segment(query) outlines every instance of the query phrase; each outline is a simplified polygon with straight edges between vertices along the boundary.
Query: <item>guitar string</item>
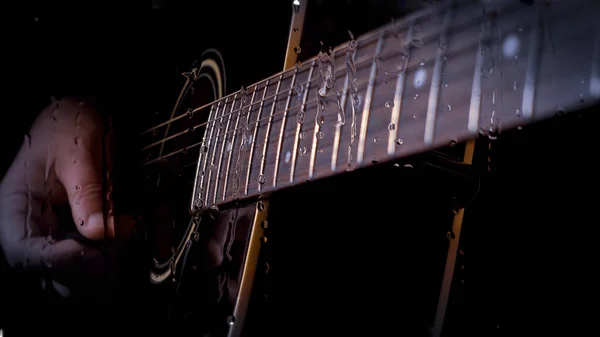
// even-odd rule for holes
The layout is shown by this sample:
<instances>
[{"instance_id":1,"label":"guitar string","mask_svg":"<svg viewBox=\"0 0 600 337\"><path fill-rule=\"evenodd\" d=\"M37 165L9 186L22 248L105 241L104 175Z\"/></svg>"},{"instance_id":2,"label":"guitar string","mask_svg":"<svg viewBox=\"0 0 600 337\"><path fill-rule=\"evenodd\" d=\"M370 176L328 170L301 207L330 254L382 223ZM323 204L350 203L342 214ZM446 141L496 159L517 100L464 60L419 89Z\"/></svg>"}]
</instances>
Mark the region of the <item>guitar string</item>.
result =
<instances>
[{"instance_id":1,"label":"guitar string","mask_svg":"<svg viewBox=\"0 0 600 337\"><path fill-rule=\"evenodd\" d=\"M157 162L177 154L184 151L197 147L206 142L208 139L203 140L205 141L201 141L188 146L183 147L156 158L147 161L142 164L144 166ZM281 115L299 108L299 105L291 108L274 113L273 117ZM217 137L210 138L210 140L214 140L220 137L228 134L243 129L240 127L221 134ZM182 132L172 135L167 141L182 135L189 132L187 129ZM268 120L269 116L255 121L247 124L252 125ZM358 83L358 87L363 87L368 84L368 81ZM305 104L308 105L317 102L317 98L313 100L309 101ZM269 137L269 139L275 141L279 139L279 137ZM147 147L141 150L144 151L150 147ZM151 145L154 146L160 144L160 143Z\"/></svg>"},{"instance_id":2,"label":"guitar string","mask_svg":"<svg viewBox=\"0 0 600 337\"><path fill-rule=\"evenodd\" d=\"M149 144L143 147L140 151L144 151L168 141L172 139L187 133L195 131L196 129L221 119L221 115L220 117L197 124L177 133L173 134L162 139ZM223 117L234 114L235 112L239 112L242 108L245 109L250 108L257 103L264 102L283 94L288 93L292 90L295 90L299 85L292 88L286 89L282 91L277 95L273 95L269 98L261 99L250 105L247 105L224 114ZM293 107L286 110L281 110L274 114L274 116L287 112L297 107ZM304 82L303 81L302 86L308 84L309 86L315 82L319 80L318 78L313 80ZM345 67L340 69L335 73L341 73L346 71ZM391 72L385 76L389 76L391 78L397 74ZM360 65L370 65L367 62L363 61ZM368 81L359 83L359 86L366 84ZM316 102L316 100L313 100L306 103L308 104ZM239 128L228 131L231 132L238 130ZM370 57L371 63L374 57ZM409 71L410 67L404 70ZM390 79L386 78L383 82ZM395 51L401 54L401 51ZM256 122L253 122L248 124L250 125ZM375 56L380 58L380 55ZM236 104L233 101L232 104Z\"/></svg>"},{"instance_id":3,"label":"guitar string","mask_svg":"<svg viewBox=\"0 0 600 337\"><path fill-rule=\"evenodd\" d=\"M378 54L366 56L355 63L357 67L368 66L372 63L374 57L383 59L396 56L402 53L402 51L394 48ZM179 115L149 128L140 133L140 136L142 136L185 117L191 114L187 111ZM295 87L282 90L276 95L272 95L256 101L251 104L235 109L224 115L225 116L238 112L243 109L256 105L274 98L279 95L287 93L297 88ZM246 90L251 89L253 90L246 94L250 94L255 91L260 90L259 86L264 85L267 81L280 75L279 73L258 83L248 86ZM192 114L218 103L224 99L223 98L191 110ZM336 74L345 72L345 67L341 67L334 71ZM317 78L303 83L302 85L318 81L320 79ZM309 70L312 66L298 72L299 75ZM390 36L395 37L398 32L390 32ZM305 61L300 67L309 64L309 61ZM241 92L240 90L227 96L228 97ZM280 80L282 82L292 77L287 77ZM204 123L211 123L214 120L209 120ZM341 52L341 50L334 50L335 53ZM277 82L273 82L269 85L276 85ZM290 70L285 72L294 73ZM344 47L346 50L348 47Z\"/></svg>"}]
</instances>

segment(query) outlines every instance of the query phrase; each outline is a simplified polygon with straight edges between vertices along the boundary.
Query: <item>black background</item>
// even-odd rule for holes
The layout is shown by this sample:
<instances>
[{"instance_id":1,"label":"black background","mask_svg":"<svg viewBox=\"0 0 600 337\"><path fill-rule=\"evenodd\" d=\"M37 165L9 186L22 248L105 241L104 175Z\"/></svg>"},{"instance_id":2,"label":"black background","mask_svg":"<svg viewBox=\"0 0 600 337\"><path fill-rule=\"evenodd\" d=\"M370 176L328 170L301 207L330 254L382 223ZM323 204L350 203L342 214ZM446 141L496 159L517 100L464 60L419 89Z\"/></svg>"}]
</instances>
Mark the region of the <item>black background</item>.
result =
<instances>
[{"instance_id":1,"label":"black background","mask_svg":"<svg viewBox=\"0 0 600 337\"><path fill-rule=\"evenodd\" d=\"M144 123L144 115L169 110L184 79L180 75L206 48L217 48L223 54L227 72L227 93L282 70L291 13L291 2L225 1L205 2L164 1L159 9L150 10L148 4L133 9L119 2L9 1L2 10L3 60L2 173L12 160L33 118L53 95L92 95L133 131ZM478 154L485 190L477 198L466 220L462 248L465 254L458 263L466 268L459 272L448 318L455 334L512 335L562 329L572 335L592 329L596 319L591 315L597 301L593 273L597 266L597 168L594 155L597 150L597 108L506 134L493 144L491 175L487 175L487 141ZM296 230L278 234L291 244L274 244L281 252L273 259L303 275L295 280L283 267L274 296L288 299L274 302L279 305L270 311L274 328L299 327L315 332L317 324L337 333L364 325L367 332L417 329L424 334L432 316L442 261L433 251L444 251L443 243L449 224L438 222L447 216L448 196L457 189L435 171L412 173L382 169L376 177L361 173L277 195L273 204L272 221ZM346 38L348 28L357 35L405 12L401 2L314 1L308 13L302 57L314 56L321 44L334 45ZM354 2L354 11L341 15L332 9ZM306 259L293 260L293 254L307 250ZM404 258L390 261L388 251L392 250ZM349 283L351 291L334 291ZM360 303L365 298L373 300L365 308ZM384 306L392 304L401 309L390 311Z\"/></svg>"}]
</instances>

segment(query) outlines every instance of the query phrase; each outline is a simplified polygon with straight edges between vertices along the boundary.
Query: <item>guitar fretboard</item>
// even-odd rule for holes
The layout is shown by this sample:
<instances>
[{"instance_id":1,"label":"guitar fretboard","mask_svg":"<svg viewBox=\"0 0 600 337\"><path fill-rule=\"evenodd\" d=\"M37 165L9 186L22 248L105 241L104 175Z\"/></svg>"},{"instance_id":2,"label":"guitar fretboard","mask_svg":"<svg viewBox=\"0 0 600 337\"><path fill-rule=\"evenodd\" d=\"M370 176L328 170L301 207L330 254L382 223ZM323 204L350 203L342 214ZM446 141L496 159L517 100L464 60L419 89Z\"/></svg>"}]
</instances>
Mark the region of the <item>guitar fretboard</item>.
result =
<instances>
[{"instance_id":1,"label":"guitar fretboard","mask_svg":"<svg viewBox=\"0 0 600 337\"><path fill-rule=\"evenodd\" d=\"M324 52L300 65L223 98L206 106L192 110L145 132L158 130L201 111L210 111L204 135L189 145L201 147L191 207L195 210L265 193L289 186L429 150L476 137L481 133L493 138L502 130L527 124L596 103L600 95L600 30L597 21L600 3L594 0L540 2L530 6L507 0L484 5L470 1L444 5L416 13L342 45ZM182 134L189 133L194 129L183 129L143 149L148 152ZM147 165L184 150L178 150L148 158Z\"/></svg>"}]
</instances>

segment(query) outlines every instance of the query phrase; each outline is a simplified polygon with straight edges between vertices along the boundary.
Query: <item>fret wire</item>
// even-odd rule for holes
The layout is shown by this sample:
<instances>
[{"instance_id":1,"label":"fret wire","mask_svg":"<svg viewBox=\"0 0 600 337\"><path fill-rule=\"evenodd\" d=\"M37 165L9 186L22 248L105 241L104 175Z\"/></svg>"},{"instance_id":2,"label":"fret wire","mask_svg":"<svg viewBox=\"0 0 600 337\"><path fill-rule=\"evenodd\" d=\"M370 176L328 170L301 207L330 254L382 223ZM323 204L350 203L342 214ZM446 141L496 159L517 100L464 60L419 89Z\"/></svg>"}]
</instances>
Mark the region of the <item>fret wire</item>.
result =
<instances>
[{"instance_id":1,"label":"fret wire","mask_svg":"<svg viewBox=\"0 0 600 337\"><path fill-rule=\"evenodd\" d=\"M226 199L226 195L228 183L228 177L229 177L231 161L233 153L235 146L236 136L236 132L238 129L239 122L241 114L241 112L239 112L237 116L233 132L231 145L232 143L232 148L229 152L226 167L224 180L223 187L223 195L222 200L224 201ZM240 107L243 103L240 96ZM232 105L232 109L233 111L233 107Z\"/></svg>"},{"instance_id":2,"label":"fret wire","mask_svg":"<svg viewBox=\"0 0 600 337\"><path fill-rule=\"evenodd\" d=\"M202 151L199 151L199 157L196 166L196 173L194 177L194 184L191 201L190 209L194 212L196 211L196 208L194 204L195 200L200 197L197 193L198 185L198 176L203 155ZM208 131L207 127L204 131L202 139L198 144L200 144L204 143ZM212 105L209 112L209 119L211 118L214 111L214 105Z\"/></svg>"},{"instance_id":3,"label":"fret wire","mask_svg":"<svg viewBox=\"0 0 600 337\"><path fill-rule=\"evenodd\" d=\"M441 83L441 77L443 62L442 60L446 50L438 47L435 59L428 100L424 137L424 143L429 146L433 143L435 135L435 127L437 116L437 112L439 100L439 94ZM447 44L446 37L452 14L452 10L447 10L444 17L438 43L445 45Z\"/></svg>"},{"instance_id":4,"label":"fret wire","mask_svg":"<svg viewBox=\"0 0 600 337\"><path fill-rule=\"evenodd\" d=\"M271 128L273 120L274 113L276 109L277 96L279 92L281 86L282 76L281 74L278 80L274 97L267 124L267 128L265 133L265 137L262 155L260 166L260 175L264 175L264 170L266 161L267 151L268 146L267 145L270 137ZM258 186L258 190L260 193L263 184L259 183Z\"/></svg>"},{"instance_id":5,"label":"fret wire","mask_svg":"<svg viewBox=\"0 0 600 337\"><path fill-rule=\"evenodd\" d=\"M395 125L394 129L390 131L388 142L388 154L392 156L395 152L397 147L396 142L397 137L400 126L400 116L403 100L403 96L405 84L406 73L409 59L410 59L410 48L405 48L411 44L413 37L415 24L413 22L409 27L406 37L402 47L406 50L406 56L404 64L404 71L402 71L398 74L394 96L394 105L392 109L391 123Z\"/></svg>"},{"instance_id":6,"label":"fret wire","mask_svg":"<svg viewBox=\"0 0 600 337\"><path fill-rule=\"evenodd\" d=\"M534 18L532 27L528 53L527 68L525 74L522 102L522 109L521 109L523 117L530 118L533 116L534 100L536 85L536 79L538 70L539 54L540 48L541 22L540 18L541 14L541 7L544 5L540 3L536 3Z\"/></svg>"},{"instance_id":7,"label":"fret wire","mask_svg":"<svg viewBox=\"0 0 600 337\"><path fill-rule=\"evenodd\" d=\"M290 108L289 107L291 101L292 93L291 89L295 87L295 84L298 72L298 69L296 68L293 75L288 93L288 99L287 97L285 108L284 108L278 141L276 154L275 159L275 164L273 178L273 188L277 187L277 182L280 159L281 152L283 143L283 138L285 130L287 119L287 113ZM310 84L310 75L307 81ZM312 73L312 67L311 70Z\"/></svg>"},{"instance_id":8,"label":"fret wire","mask_svg":"<svg viewBox=\"0 0 600 337\"><path fill-rule=\"evenodd\" d=\"M299 135L301 130L302 124L297 123L295 136L293 149L292 154L292 160L290 168L290 173L289 182L292 183L294 182L294 178L296 165L296 160L298 153L299 139ZM306 116L306 110L308 94L310 88L310 84L306 89L301 107L301 111L304 111ZM311 81L314 70L316 64L316 60L312 62L308 77L308 81Z\"/></svg>"},{"instance_id":9,"label":"fret wire","mask_svg":"<svg viewBox=\"0 0 600 337\"><path fill-rule=\"evenodd\" d=\"M377 72L377 64L376 59L374 56L369 77L369 83L366 91L364 105L363 109L359 136L359 140L357 152L357 162L358 164L362 163L364 155L368 125L372 99L373 92L374 88L374 84ZM384 38L384 34L382 33L377 43L376 49L374 55L380 54L383 44Z\"/></svg>"},{"instance_id":10,"label":"fret wire","mask_svg":"<svg viewBox=\"0 0 600 337\"><path fill-rule=\"evenodd\" d=\"M250 103L247 107L248 107L248 110L246 118L246 123L245 127L248 127L250 119L252 106L255 99L256 93L256 88L252 94L252 95ZM247 195L248 189L248 176L246 182L244 189L245 195ZM251 140L250 138L250 150L252 151L254 145L253 144L255 141L253 137ZM241 162L242 158L242 154L239 150L238 153L238 160L240 160L240 167L243 163ZM240 188L239 183L239 173L237 177L238 181L238 189ZM249 168L251 163L252 158L249 158ZM240 146L240 148L244 140L242 139ZM240 169L241 171L241 166Z\"/></svg>"},{"instance_id":11,"label":"fret wire","mask_svg":"<svg viewBox=\"0 0 600 337\"><path fill-rule=\"evenodd\" d=\"M221 153L217 168L216 178L214 191L213 198L213 203L214 205L217 201L217 197L220 177L221 169L222 164L224 156L224 152L226 148L226 137L228 136L225 136L228 132L232 117L231 113L230 115L229 113L226 125L225 130L224 136L221 148ZM233 110L237 96L237 93L233 98L231 105L231 110Z\"/></svg>"},{"instance_id":12,"label":"fret wire","mask_svg":"<svg viewBox=\"0 0 600 337\"><path fill-rule=\"evenodd\" d=\"M450 1L439 6L434 6L406 15L398 21L394 21L386 25L358 37L355 41L360 45L361 45L380 35L381 33L391 29L395 31L409 26L410 22L420 18L426 17L436 12L453 4L456 1ZM154 130L170 123L176 120L183 118L186 114L184 114L166 121L143 131L140 135L146 134ZM263 84L266 80L270 80L294 70L288 69L275 74L254 84L249 85L248 88L252 87L256 88L258 85ZM242 91L237 91L210 103L197 108L192 111L196 112L236 94L240 94ZM348 48L348 40L333 49L336 54ZM303 64L311 63L316 61L317 56L314 56L304 62ZM271 97L266 98L271 100Z\"/></svg>"},{"instance_id":13,"label":"fret wire","mask_svg":"<svg viewBox=\"0 0 600 337\"><path fill-rule=\"evenodd\" d=\"M469 132L474 133L478 131L481 111L481 87L482 69L484 60L483 49L483 40L485 36L485 22L481 22L481 27L480 38L475 63L472 88L469 111L468 124L468 128Z\"/></svg>"},{"instance_id":14,"label":"fret wire","mask_svg":"<svg viewBox=\"0 0 600 337\"><path fill-rule=\"evenodd\" d=\"M210 189L212 182L212 178L213 170L215 163L214 163L219 142L218 140L221 128L217 127L217 134L214 140L214 144L210 161L210 165L209 169L207 182L205 190L206 194L206 200L207 207L209 202L210 194ZM228 101L228 97L224 102L220 120L217 118L219 125L222 125L222 119L227 107ZM217 175L215 178L215 184L217 183L218 177ZM213 122L216 126L217 121Z\"/></svg>"},{"instance_id":15,"label":"fret wire","mask_svg":"<svg viewBox=\"0 0 600 337\"><path fill-rule=\"evenodd\" d=\"M207 140L206 149L206 154L205 159L202 166L202 170L200 173L200 178L201 178L199 186L200 190L200 192L203 196L207 191L204 188L204 178L206 175L206 167L208 160L212 139L212 135L214 131L215 122L213 122L209 132L209 139ZM221 101L220 100L215 111L215 115L213 116L218 116L219 111L221 103ZM203 205L206 201L207 200L202 200ZM199 150L202 152L204 147Z\"/></svg>"},{"instance_id":16,"label":"fret wire","mask_svg":"<svg viewBox=\"0 0 600 337\"><path fill-rule=\"evenodd\" d=\"M332 155L331 164L331 170L335 171L337 167L337 161L339 154L339 148L341 137L341 130L343 125L340 120L336 125L336 129L334 139ZM349 89L350 77L346 70L346 75L340 104L342 108L342 112L344 115L344 122L345 120L345 111L348 93ZM344 63L344 69L346 66L345 61ZM355 55L356 51L355 49L353 53Z\"/></svg>"},{"instance_id":17,"label":"fret wire","mask_svg":"<svg viewBox=\"0 0 600 337\"><path fill-rule=\"evenodd\" d=\"M268 91L269 81L267 79L264 89L260 105L257 114L257 120L255 124L254 129L252 140L252 144L250 148L249 157L248 170L247 168L246 179L245 194L248 195L248 185L250 181L250 177L252 165L254 154L254 149L257 143L256 139L259 125L263 108L264 108L264 99Z\"/></svg>"}]
</instances>

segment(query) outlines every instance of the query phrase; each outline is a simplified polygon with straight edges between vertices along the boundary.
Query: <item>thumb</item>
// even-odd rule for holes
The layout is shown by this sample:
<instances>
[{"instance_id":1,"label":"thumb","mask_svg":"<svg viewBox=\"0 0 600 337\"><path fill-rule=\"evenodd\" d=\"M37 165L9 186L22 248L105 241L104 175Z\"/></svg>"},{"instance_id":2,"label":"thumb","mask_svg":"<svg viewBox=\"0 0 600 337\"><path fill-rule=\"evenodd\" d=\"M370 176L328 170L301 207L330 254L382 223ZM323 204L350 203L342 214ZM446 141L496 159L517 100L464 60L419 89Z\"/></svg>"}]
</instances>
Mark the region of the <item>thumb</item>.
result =
<instances>
[{"instance_id":1,"label":"thumb","mask_svg":"<svg viewBox=\"0 0 600 337\"><path fill-rule=\"evenodd\" d=\"M105 221L104 217L102 181L101 168L101 162L87 153L81 153L76 163L69 165L62 165L61 174L59 174L59 178L66 191L72 212L73 219L78 231L86 238L92 240L103 240L106 238L113 238L114 234L113 221L109 222L105 231Z\"/></svg>"}]
</instances>

